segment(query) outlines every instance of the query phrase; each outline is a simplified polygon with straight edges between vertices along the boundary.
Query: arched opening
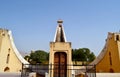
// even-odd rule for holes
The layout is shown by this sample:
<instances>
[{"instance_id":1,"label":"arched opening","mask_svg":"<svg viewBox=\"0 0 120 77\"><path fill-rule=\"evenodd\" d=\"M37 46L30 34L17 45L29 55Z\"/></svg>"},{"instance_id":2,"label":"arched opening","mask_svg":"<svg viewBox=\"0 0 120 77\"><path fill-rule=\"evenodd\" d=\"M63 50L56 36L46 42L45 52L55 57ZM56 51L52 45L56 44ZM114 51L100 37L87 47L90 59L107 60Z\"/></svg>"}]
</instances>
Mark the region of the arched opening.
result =
<instances>
[{"instance_id":1,"label":"arched opening","mask_svg":"<svg viewBox=\"0 0 120 77\"><path fill-rule=\"evenodd\" d=\"M4 72L10 72L10 68L8 67L7 66L4 70Z\"/></svg>"},{"instance_id":2,"label":"arched opening","mask_svg":"<svg viewBox=\"0 0 120 77\"><path fill-rule=\"evenodd\" d=\"M8 64L9 63L10 53L10 49L9 47L8 52L6 63Z\"/></svg>"},{"instance_id":3,"label":"arched opening","mask_svg":"<svg viewBox=\"0 0 120 77\"><path fill-rule=\"evenodd\" d=\"M116 39L118 42L119 38L119 35L116 35Z\"/></svg>"},{"instance_id":4,"label":"arched opening","mask_svg":"<svg viewBox=\"0 0 120 77\"><path fill-rule=\"evenodd\" d=\"M114 73L114 71L111 67L110 72L110 73Z\"/></svg>"},{"instance_id":5,"label":"arched opening","mask_svg":"<svg viewBox=\"0 0 120 77\"><path fill-rule=\"evenodd\" d=\"M112 61L111 52L109 52L109 59L110 65L112 65Z\"/></svg>"},{"instance_id":6,"label":"arched opening","mask_svg":"<svg viewBox=\"0 0 120 77\"><path fill-rule=\"evenodd\" d=\"M67 77L67 54L64 52L56 52L54 55L54 77Z\"/></svg>"},{"instance_id":7,"label":"arched opening","mask_svg":"<svg viewBox=\"0 0 120 77\"><path fill-rule=\"evenodd\" d=\"M10 54L8 54L7 57L6 63L8 64L9 62Z\"/></svg>"}]
</instances>

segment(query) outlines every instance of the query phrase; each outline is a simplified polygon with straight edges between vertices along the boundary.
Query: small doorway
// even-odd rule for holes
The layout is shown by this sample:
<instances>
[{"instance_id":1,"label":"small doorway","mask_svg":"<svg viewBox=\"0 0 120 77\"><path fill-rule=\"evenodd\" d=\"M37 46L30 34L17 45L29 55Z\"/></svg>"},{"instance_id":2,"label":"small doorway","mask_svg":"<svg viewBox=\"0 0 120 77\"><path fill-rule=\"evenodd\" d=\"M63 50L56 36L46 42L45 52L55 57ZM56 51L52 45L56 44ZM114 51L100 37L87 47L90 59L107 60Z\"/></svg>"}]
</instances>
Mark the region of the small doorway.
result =
<instances>
[{"instance_id":1,"label":"small doorway","mask_svg":"<svg viewBox=\"0 0 120 77\"><path fill-rule=\"evenodd\" d=\"M114 71L111 67L110 72L110 73L114 73Z\"/></svg>"},{"instance_id":2,"label":"small doorway","mask_svg":"<svg viewBox=\"0 0 120 77\"><path fill-rule=\"evenodd\" d=\"M54 77L67 77L67 54L64 52L56 52L54 55Z\"/></svg>"},{"instance_id":3,"label":"small doorway","mask_svg":"<svg viewBox=\"0 0 120 77\"><path fill-rule=\"evenodd\" d=\"M4 72L10 72L9 66L8 68L7 66L4 70Z\"/></svg>"}]
</instances>

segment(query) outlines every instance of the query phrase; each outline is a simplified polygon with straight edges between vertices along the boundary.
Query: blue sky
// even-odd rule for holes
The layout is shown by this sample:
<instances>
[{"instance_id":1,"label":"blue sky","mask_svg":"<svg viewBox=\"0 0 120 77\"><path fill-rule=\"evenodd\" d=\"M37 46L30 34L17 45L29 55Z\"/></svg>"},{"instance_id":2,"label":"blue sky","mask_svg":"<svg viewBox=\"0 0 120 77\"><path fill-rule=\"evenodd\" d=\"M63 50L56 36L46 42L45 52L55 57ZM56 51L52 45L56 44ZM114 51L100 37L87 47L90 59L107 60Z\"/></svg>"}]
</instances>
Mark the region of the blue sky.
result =
<instances>
[{"instance_id":1,"label":"blue sky","mask_svg":"<svg viewBox=\"0 0 120 77\"><path fill-rule=\"evenodd\" d=\"M61 18L64 22L63 24L68 42L72 42L72 48L81 48L86 47L88 48L97 55L99 54L103 47L105 43L105 40L107 36L108 32L118 32L120 29L120 0L0 0L0 27L2 28L6 28L13 31L12 32L15 44L19 51L30 52L28 51L41 49L42 50L49 51L49 45L50 41L53 41L55 32L57 25L57 20Z\"/></svg>"}]
</instances>

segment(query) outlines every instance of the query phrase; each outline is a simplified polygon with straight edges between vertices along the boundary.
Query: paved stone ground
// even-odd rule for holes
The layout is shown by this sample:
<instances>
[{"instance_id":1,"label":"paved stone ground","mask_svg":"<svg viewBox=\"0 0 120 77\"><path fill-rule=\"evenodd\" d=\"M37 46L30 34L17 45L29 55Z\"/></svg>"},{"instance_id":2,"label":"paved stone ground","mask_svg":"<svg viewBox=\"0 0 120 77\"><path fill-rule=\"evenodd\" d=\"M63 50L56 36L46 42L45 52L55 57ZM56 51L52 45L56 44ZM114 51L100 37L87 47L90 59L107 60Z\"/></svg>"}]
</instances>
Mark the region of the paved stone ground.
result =
<instances>
[{"instance_id":1,"label":"paved stone ground","mask_svg":"<svg viewBox=\"0 0 120 77\"><path fill-rule=\"evenodd\" d=\"M21 77L21 73L0 73L0 77Z\"/></svg>"},{"instance_id":2,"label":"paved stone ground","mask_svg":"<svg viewBox=\"0 0 120 77\"><path fill-rule=\"evenodd\" d=\"M120 77L120 73L96 73L97 77Z\"/></svg>"},{"instance_id":3,"label":"paved stone ground","mask_svg":"<svg viewBox=\"0 0 120 77\"><path fill-rule=\"evenodd\" d=\"M96 74L97 76L95 77L120 77L120 73L98 73ZM21 73L0 73L0 77L21 77ZM87 76L90 77L92 76Z\"/></svg>"}]
</instances>

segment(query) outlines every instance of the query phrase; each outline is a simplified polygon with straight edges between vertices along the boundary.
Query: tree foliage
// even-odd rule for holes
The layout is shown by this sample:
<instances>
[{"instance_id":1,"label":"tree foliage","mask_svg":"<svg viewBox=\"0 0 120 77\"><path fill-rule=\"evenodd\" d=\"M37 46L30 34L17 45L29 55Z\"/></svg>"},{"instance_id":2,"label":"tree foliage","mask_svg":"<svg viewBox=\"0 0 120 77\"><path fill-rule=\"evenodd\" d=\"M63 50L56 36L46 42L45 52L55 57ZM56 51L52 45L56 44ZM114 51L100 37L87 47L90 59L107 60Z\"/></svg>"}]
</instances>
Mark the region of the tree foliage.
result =
<instances>
[{"instance_id":1,"label":"tree foliage","mask_svg":"<svg viewBox=\"0 0 120 77\"><path fill-rule=\"evenodd\" d=\"M95 56L93 52L92 52L87 48L81 48L79 49L72 49L72 60L75 61L81 61L92 62L95 58Z\"/></svg>"},{"instance_id":2,"label":"tree foliage","mask_svg":"<svg viewBox=\"0 0 120 77\"><path fill-rule=\"evenodd\" d=\"M75 61L80 61L84 62L84 61L88 62L92 62L95 58L95 56L93 52L92 52L87 48L81 48L77 49L72 49L72 60ZM49 53L42 50L38 50L34 52L29 53L31 54L30 55L26 55L24 58L30 63L33 64L40 63L44 63L49 61Z\"/></svg>"},{"instance_id":3,"label":"tree foliage","mask_svg":"<svg viewBox=\"0 0 120 77\"><path fill-rule=\"evenodd\" d=\"M28 59L28 63L29 62L32 64L41 63L45 63L43 62L48 61L49 58L47 57L49 57L47 52L46 52L42 50L38 50L34 52L31 52L29 56L28 55L24 57L27 61Z\"/></svg>"}]
</instances>

